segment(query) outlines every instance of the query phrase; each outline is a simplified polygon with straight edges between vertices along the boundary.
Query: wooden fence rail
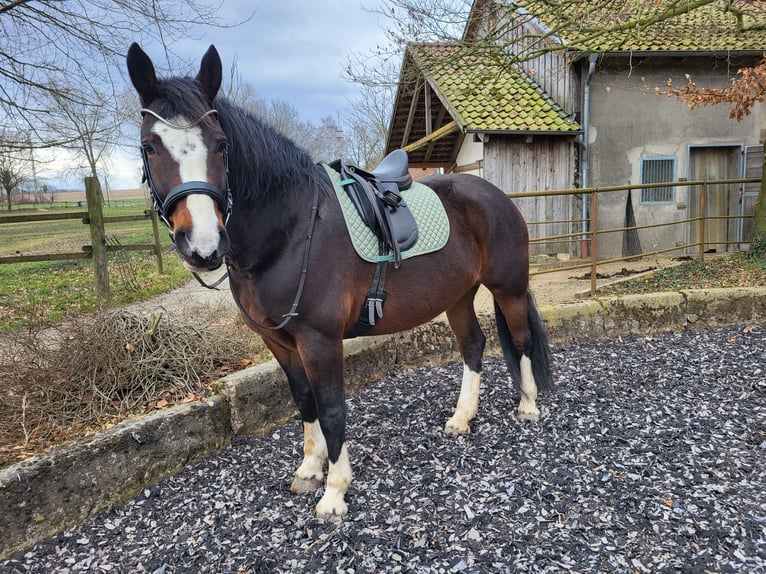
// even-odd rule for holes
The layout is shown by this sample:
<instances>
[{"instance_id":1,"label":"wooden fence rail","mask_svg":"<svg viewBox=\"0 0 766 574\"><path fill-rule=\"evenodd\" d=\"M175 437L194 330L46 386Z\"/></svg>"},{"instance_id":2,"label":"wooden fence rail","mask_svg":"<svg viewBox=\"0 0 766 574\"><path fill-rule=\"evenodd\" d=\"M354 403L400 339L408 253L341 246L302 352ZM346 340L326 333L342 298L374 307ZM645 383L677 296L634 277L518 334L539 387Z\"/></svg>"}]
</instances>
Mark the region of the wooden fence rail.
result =
<instances>
[{"instance_id":1,"label":"wooden fence rail","mask_svg":"<svg viewBox=\"0 0 766 574\"><path fill-rule=\"evenodd\" d=\"M531 274L538 274L586 268L591 268L591 294L595 293L598 264L610 263L683 250L696 247L698 257L704 260L705 245L709 244L706 235L706 222L718 219L745 219L752 216L741 215L711 216L706 214L705 202L706 190L710 185L759 183L761 178L707 180L627 185L592 188L582 188L505 194L510 198L521 198L578 195L591 200L588 220L577 219L562 221L528 221L529 226L554 223L574 224L587 222L587 230L560 235L531 238L531 243L540 243L566 241L587 243L590 247L588 256L583 255L581 263L560 267L536 270ZM108 217L102 217L98 182L86 177L86 189L89 193L88 200L88 212L80 212L56 214L13 215L0 218L0 223L14 223L32 221L47 221L59 219L81 219L83 223L90 225L92 242L79 253L57 253L38 255L0 257L0 264L33 261L80 259L93 258L97 290L102 295L108 294L108 277L106 273L106 255L110 252L120 250L132 251L137 250L155 252L159 270L162 274L163 269L157 217L153 210L145 210L144 215ZM668 186L697 188L700 193L700 216L638 226L599 229L598 196L604 193ZM604 260L598 260L598 237L611 233L688 224L698 223L698 237L685 244ZM151 218L154 236L154 244L122 246L112 246L105 244L104 223L130 221Z\"/></svg>"},{"instance_id":2,"label":"wooden fence rail","mask_svg":"<svg viewBox=\"0 0 766 574\"><path fill-rule=\"evenodd\" d=\"M92 259L93 263L96 290L99 297L107 297L110 293L108 274L108 254L120 251L144 251L154 253L160 274L164 272L157 216L153 210L147 209L140 215L104 217L101 205L101 194L99 182L96 178L86 177L85 181L88 211L69 212L65 213L21 214L0 217L0 224L20 223L78 219L90 229L91 244L84 246L80 252L64 252L0 257L0 265L28 262ZM105 224L146 220L152 221L154 244L107 245Z\"/></svg>"}]
</instances>

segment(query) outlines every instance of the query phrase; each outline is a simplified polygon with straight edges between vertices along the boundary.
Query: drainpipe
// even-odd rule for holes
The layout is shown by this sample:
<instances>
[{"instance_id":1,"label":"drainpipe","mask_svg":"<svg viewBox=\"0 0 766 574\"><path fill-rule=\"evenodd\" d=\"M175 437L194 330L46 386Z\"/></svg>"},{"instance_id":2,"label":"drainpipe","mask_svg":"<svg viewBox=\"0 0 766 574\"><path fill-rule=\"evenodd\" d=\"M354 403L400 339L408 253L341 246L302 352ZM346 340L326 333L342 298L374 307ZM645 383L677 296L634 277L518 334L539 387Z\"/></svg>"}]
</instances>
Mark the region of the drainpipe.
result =
<instances>
[{"instance_id":1,"label":"drainpipe","mask_svg":"<svg viewBox=\"0 0 766 574\"><path fill-rule=\"evenodd\" d=\"M590 111L590 83L595 70L598 54L592 53L588 57L589 65L584 85L583 111L582 116L583 125L582 142L582 188L589 188L589 133ZM585 256L588 238L587 234L588 230L588 207L583 193L582 208L582 225L581 256Z\"/></svg>"}]
</instances>

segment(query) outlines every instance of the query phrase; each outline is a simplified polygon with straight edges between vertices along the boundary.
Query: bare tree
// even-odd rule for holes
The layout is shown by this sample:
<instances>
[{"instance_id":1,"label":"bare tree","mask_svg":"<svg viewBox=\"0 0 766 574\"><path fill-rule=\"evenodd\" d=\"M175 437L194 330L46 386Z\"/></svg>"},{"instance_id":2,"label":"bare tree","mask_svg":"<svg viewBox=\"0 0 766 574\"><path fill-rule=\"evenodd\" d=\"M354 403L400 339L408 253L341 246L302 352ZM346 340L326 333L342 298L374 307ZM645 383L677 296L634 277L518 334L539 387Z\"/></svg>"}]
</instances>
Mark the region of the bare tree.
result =
<instances>
[{"instance_id":1,"label":"bare tree","mask_svg":"<svg viewBox=\"0 0 766 574\"><path fill-rule=\"evenodd\" d=\"M12 209L14 195L20 191L20 187L28 180L28 174L26 170L27 162L23 161L19 154L19 150L5 145L0 140L0 187L3 192L6 205L8 212Z\"/></svg>"},{"instance_id":2,"label":"bare tree","mask_svg":"<svg viewBox=\"0 0 766 574\"><path fill-rule=\"evenodd\" d=\"M357 164L368 169L374 168L383 156L394 97L394 86L362 86L361 97L348 108L341 116L348 128L349 134L348 138L350 159L354 160Z\"/></svg>"},{"instance_id":3,"label":"bare tree","mask_svg":"<svg viewBox=\"0 0 766 574\"><path fill-rule=\"evenodd\" d=\"M677 89L673 84L672 80L668 80L668 87L663 90L657 88L657 94L666 95L684 102L692 109L702 106L723 104L731 106L730 117L739 121L751 113L753 106L757 103L763 102L766 97L766 52L760 63L756 66L740 69L729 86L722 88L709 88L698 86L690 75L686 75L686 86Z\"/></svg>"},{"instance_id":4,"label":"bare tree","mask_svg":"<svg viewBox=\"0 0 766 574\"><path fill-rule=\"evenodd\" d=\"M383 29L390 43L362 53L355 53L349 57L343 75L353 82L366 86L380 87L396 85L399 79L399 68L401 57L407 44L415 42L457 41L461 39L473 2L469 0L390 0L369 10L378 14L388 23Z\"/></svg>"},{"instance_id":5,"label":"bare tree","mask_svg":"<svg viewBox=\"0 0 766 574\"><path fill-rule=\"evenodd\" d=\"M319 126L315 126L312 132L312 140L306 148L313 157L315 161L330 162L339 158L349 158L349 140L340 123L340 118L335 118L331 116L327 116L321 119Z\"/></svg>"},{"instance_id":6,"label":"bare tree","mask_svg":"<svg viewBox=\"0 0 766 574\"><path fill-rule=\"evenodd\" d=\"M104 172L104 164L115 147L121 128L121 119L119 111L115 109L114 98L99 91L99 87L92 84L85 84L81 87L89 93L89 99L87 103L76 97L69 97L72 88L57 88L48 92L51 114L43 118L46 131L58 134L60 141L59 147L71 152L76 161L65 171L80 172L99 179L99 171Z\"/></svg>"},{"instance_id":7,"label":"bare tree","mask_svg":"<svg viewBox=\"0 0 766 574\"><path fill-rule=\"evenodd\" d=\"M129 41L159 41L164 47L168 67L177 59L169 46L178 38L188 38L195 24L228 26L216 16L224 0L212 3L201 0L172 0L161 2L154 0L15 0L0 6L0 27L3 32L3 41L0 45L0 128L8 132L13 129L20 133L32 133L35 146L54 146L71 143L70 134L60 134L48 129L49 123L41 119L62 108L61 102L66 101L82 106L90 104L92 94L81 87L99 81L99 93L113 95L121 90L125 48ZM25 141L11 141L7 144L22 147L27 145ZM49 106L52 101L60 103L53 109Z\"/></svg>"},{"instance_id":8,"label":"bare tree","mask_svg":"<svg viewBox=\"0 0 766 574\"><path fill-rule=\"evenodd\" d=\"M627 38L640 38L648 28L710 4L721 3L721 9L733 15L740 30L747 31L766 28L766 2L706 0L600 0L521 0L514 2L491 0L389 0L373 10L387 20L386 32L391 41L389 45L352 57L347 66L345 75L353 81L367 85L379 85L396 81L390 66L379 66L395 57L400 58L406 45L413 42L462 42L489 58L501 58L504 65L511 63L523 64L550 52L567 51L570 55L593 50L594 45L601 47L596 51L608 51ZM705 34L704 23L698 33Z\"/></svg>"},{"instance_id":9,"label":"bare tree","mask_svg":"<svg viewBox=\"0 0 766 574\"><path fill-rule=\"evenodd\" d=\"M248 103L245 108L256 116L273 126L278 131L292 140L299 146L314 155L315 135L317 128L311 121L301 119L299 112L291 103L281 100L267 100L258 98Z\"/></svg>"}]
</instances>

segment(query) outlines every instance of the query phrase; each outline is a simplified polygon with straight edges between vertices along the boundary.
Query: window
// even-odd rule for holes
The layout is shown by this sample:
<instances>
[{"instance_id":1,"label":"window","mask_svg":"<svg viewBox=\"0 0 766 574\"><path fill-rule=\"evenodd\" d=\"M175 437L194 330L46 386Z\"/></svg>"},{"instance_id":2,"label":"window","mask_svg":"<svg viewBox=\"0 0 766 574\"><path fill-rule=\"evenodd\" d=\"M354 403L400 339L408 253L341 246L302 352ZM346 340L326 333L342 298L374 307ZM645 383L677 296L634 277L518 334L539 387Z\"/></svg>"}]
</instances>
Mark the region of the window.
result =
<instances>
[{"instance_id":1,"label":"window","mask_svg":"<svg viewBox=\"0 0 766 574\"><path fill-rule=\"evenodd\" d=\"M676 170L676 157L653 157L651 158L641 158L640 176L642 184L653 183L671 182L675 180ZM640 195L640 203L652 204L661 203L672 203L674 200L674 187L668 186L660 186L662 187L642 188Z\"/></svg>"}]
</instances>

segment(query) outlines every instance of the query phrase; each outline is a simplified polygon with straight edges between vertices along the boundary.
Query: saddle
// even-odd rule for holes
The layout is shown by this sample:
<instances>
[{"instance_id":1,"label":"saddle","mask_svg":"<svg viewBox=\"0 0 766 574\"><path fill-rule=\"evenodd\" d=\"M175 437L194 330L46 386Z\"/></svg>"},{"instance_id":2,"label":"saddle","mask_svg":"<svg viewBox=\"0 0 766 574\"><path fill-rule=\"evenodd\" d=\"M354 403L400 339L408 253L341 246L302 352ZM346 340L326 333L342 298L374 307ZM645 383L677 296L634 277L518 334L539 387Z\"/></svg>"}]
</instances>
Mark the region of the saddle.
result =
<instances>
[{"instance_id":1,"label":"saddle","mask_svg":"<svg viewBox=\"0 0 766 574\"><path fill-rule=\"evenodd\" d=\"M368 172L351 163L341 159L329 165L341 174L341 185L349 196L365 225L370 228L379 240L381 257L392 251L395 269L401 265L402 253L414 246L418 238L418 229L414 218L402 196L402 191L412 187L412 178L409 173L407 153L399 148L386 156L374 170Z\"/></svg>"}]
</instances>

